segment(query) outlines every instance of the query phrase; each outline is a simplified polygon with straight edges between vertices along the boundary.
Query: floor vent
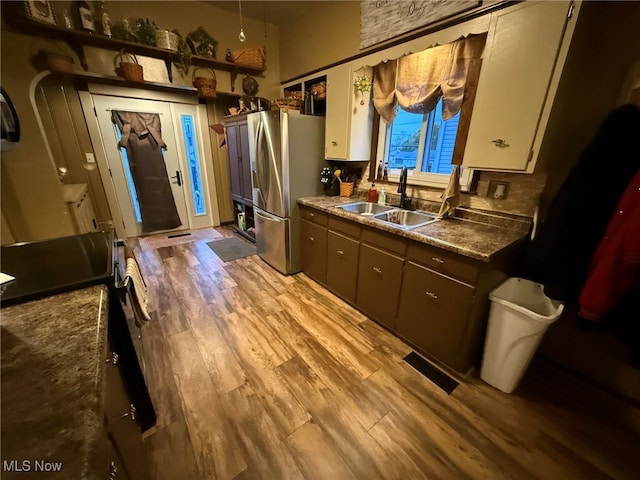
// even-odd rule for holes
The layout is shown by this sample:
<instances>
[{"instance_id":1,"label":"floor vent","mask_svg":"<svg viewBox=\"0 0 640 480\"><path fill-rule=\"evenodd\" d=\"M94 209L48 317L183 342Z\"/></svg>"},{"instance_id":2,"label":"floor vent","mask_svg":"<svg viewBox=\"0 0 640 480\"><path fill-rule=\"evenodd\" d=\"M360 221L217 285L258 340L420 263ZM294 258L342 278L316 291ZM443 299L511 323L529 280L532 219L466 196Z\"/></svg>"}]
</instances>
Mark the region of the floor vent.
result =
<instances>
[{"instance_id":1,"label":"floor vent","mask_svg":"<svg viewBox=\"0 0 640 480\"><path fill-rule=\"evenodd\" d=\"M402 359L440 388L448 394L451 394L452 392L459 384L458 382L434 366L415 352L411 352Z\"/></svg>"},{"instance_id":2,"label":"floor vent","mask_svg":"<svg viewBox=\"0 0 640 480\"><path fill-rule=\"evenodd\" d=\"M178 234L168 235L167 238L176 238L185 236L189 236L192 234L190 233L180 233Z\"/></svg>"}]
</instances>

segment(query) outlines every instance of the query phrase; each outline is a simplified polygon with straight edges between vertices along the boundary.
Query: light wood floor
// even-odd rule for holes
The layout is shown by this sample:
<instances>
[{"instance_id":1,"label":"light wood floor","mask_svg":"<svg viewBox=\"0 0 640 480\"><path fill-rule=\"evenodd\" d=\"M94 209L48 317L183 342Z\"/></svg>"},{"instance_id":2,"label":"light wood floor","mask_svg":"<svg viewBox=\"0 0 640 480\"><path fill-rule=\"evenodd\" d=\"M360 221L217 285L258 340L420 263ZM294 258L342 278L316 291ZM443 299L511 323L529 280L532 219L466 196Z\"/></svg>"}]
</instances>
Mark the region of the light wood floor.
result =
<instances>
[{"instance_id":1,"label":"light wood floor","mask_svg":"<svg viewBox=\"0 0 640 480\"><path fill-rule=\"evenodd\" d=\"M132 241L152 296L152 319L144 328L150 392L158 414L157 428L145 438L152 458L153 478L158 479L364 479L561 479L638 478L639 437L608 424L584 407L579 397L534 364L517 391L507 396L473 376L448 395L401 360L412 349L304 275L282 276L255 255L223 264L205 242L234 234L229 228L195 230L191 236L171 239L161 235Z\"/></svg>"}]
</instances>

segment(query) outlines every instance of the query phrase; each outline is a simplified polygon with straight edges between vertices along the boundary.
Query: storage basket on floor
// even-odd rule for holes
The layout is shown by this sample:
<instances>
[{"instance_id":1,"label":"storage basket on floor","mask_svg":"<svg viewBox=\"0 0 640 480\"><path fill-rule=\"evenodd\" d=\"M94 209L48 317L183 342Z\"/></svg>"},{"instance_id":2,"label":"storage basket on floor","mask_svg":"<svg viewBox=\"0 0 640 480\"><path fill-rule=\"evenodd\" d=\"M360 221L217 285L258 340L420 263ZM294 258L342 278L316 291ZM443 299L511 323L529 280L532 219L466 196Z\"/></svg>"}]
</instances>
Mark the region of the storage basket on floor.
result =
<instances>
[{"instance_id":1,"label":"storage basket on floor","mask_svg":"<svg viewBox=\"0 0 640 480\"><path fill-rule=\"evenodd\" d=\"M137 57L133 54L132 54L123 50L117 54L114 59L114 65L116 74L130 81L139 82L143 82L143 67L138 64ZM131 61L125 61L126 58L133 60ZM120 63L117 63L119 59Z\"/></svg>"},{"instance_id":2,"label":"storage basket on floor","mask_svg":"<svg viewBox=\"0 0 640 480\"><path fill-rule=\"evenodd\" d=\"M213 69L205 68L197 68L193 70L192 78L193 84L198 90L198 95L202 97L216 97L217 93L216 91L217 83L215 72ZM196 76L197 71L198 72L202 70L206 71L210 73L211 77Z\"/></svg>"},{"instance_id":3,"label":"storage basket on floor","mask_svg":"<svg viewBox=\"0 0 640 480\"><path fill-rule=\"evenodd\" d=\"M345 197L350 197L353 193L354 187L354 183L352 182L341 182L340 185L340 196Z\"/></svg>"},{"instance_id":4,"label":"storage basket on floor","mask_svg":"<svg viewBox=\"0 0 640 480\"><path fill-rule=\"evenodd\" d=\"M266 59L265 48L260 46L261 47L252 47L239 50L232 52L231 57L232 62L244 65L245 66L251 67L257 70L264 70L266 65Z\"/></svg>"}]
</instances>

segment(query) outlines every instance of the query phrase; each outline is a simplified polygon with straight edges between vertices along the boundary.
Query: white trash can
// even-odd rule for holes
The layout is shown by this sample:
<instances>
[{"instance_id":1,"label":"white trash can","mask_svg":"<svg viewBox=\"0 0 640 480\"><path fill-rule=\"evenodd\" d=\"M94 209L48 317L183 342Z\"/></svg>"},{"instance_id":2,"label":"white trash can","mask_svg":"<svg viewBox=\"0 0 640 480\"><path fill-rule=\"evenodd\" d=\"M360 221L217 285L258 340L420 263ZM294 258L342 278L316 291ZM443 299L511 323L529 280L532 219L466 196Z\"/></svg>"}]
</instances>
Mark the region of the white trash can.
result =
<instances>
[{"instance_id":1,"label":"white trash can","mask_svg":"<svg viewBox=\"0 0 640 480\"><path fill-rule=\"evenodd\" d=\"M548 326L561 316L564 306L561 302L552 300L543 293L543 285L525 279L513 277L509 279L491 292L489 296L491 303L488 325L480 376L482 380L506 393L510 393L517 387L533 356Z\"/></svg>"}]
</instances>

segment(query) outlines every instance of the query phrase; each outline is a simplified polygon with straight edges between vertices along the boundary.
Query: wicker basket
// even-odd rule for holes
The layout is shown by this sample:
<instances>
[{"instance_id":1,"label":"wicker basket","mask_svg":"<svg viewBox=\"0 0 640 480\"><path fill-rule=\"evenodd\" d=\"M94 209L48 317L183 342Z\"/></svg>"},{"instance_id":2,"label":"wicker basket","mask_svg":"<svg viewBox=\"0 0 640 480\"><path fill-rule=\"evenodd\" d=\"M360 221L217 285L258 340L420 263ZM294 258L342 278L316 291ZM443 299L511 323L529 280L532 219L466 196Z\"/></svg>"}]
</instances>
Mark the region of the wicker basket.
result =
<instances>
[{"instance_id":1,"label":"wicker basket","mask_svg":"<svg viewBox=\"0 0 640 480\"><path fill-rule=\"evenodd\" d=\"M139 82L143 82L143 67L138 64L137 57L134 55L123 50L114 57L114 65L116 74L130 81ZM124 61L126 56L133 60L133 62ZM118 64L118 59L121 62Z\"/></svg>"},{"instance_id":2,"label":"wicker basket","mask_svg":"<svg viewBox=\"0 0 640 480\"><path fill-rule=\"evenodd\" d=\"M62 53L47 51L39 51L36 57L39 64L44 68L52 72L63 73L72 73L74 62L73 58Z\"/></svg>"},{"instance_id":3,"label":"wicker basket","mask_svg":"<svg viewBox=\"0 0 640 480\"><path fill-rule=\"evenodd\" d=\"M192 78L193 84L198 90L198 95L202 97L217 97L216 89L217 83L216 76L214 70L206 68L197 68L193 70ZM209 72L213 78L204 77L200 76L196 76L196 73L201 70L204 70Z\"/></svg>"},{"instance_id":4,"label":"wicker basket","mask_svg":"<svg viewBox=\"0 0 640 480\"><path fill-rule=\"evenodd\" d=\"M322 81L311 86L311 94L317 99L325 99L326 97L326 82Z\"/></svg>"},{"instance_id":5,"label":"wicker basket","mask_svg":"<svg viewBox=\"0 0 640 480\"><path fill-rule=\"evenodd\" d=\"M340 196L345 197L349 197L353 194L354 186L354 182L341 182L340 185Z\"/></svg>"},{"instance_id":6,"label":"wicker basket","mask_svg":"<svg viewBox=\"0 0 640 480\"><path fill-rule=\"evenodd\" d=\"M38 52L33 56L34 63L38 68L60 73L72 73L73 71L74 60L71 56L67 55L63 49L58 43L51 41L46 41L47 47L40 48Z\"/></svg>"},{"instance_id":7,"label":"wicker basket","mask_svg":"<svg viewBox=\"0 0 640 480\"><path fill-rule=\"evenodd\" d=\"M266 59L265 48L262 46L257 46L239 50L232 52L231 57L232 62L253 68L257 70L264 70L266 65Z\"/></svg>"},{"instance_id":8,"label":"wicker basket","mask_svg":"<svg viewBox=\"0 0 640 480\"><path fill-rule=\"evenodd\" d=\"M302 107L302 101L292 98L286 98L282 99L278 99L270 101L270 106L271 110L294 110L301 111Z\"/></svg>"}]
</instances>

